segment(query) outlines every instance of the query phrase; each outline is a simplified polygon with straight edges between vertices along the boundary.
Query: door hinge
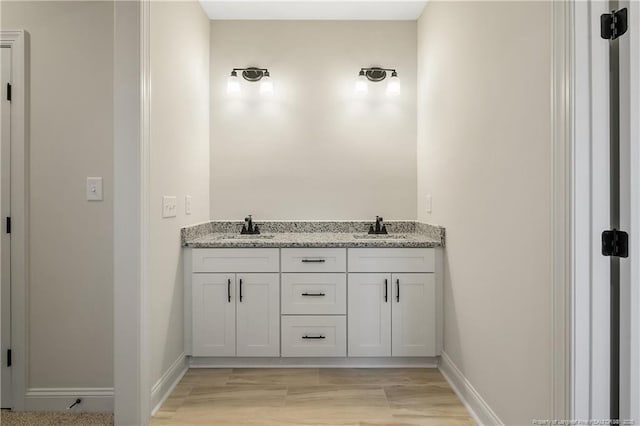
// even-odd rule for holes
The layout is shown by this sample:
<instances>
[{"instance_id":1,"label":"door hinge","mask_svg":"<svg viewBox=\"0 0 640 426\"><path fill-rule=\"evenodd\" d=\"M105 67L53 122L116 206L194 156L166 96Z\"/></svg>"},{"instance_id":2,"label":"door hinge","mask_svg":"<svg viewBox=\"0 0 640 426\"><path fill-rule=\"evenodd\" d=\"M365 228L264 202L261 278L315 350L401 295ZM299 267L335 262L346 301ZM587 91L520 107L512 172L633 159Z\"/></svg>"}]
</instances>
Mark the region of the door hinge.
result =
<instances>
[{"instance_id":1,"label":"door hinge","mask_svg":"<svg viewBox=\"0 0 640 426\"><path fill-rule=\"evenodd\" d=\"M624 258L628 257L628 236L627 232L614 229L612 230L607 230L602 232L602 252L603 256L621 257Z\"/></svg>"},{"instance_id":2,"label":"door hinge","mask_svg":"<svg viewBox=\"0 0 640 426\"><path fill-rule=\"evenodd\" d=\"M11 233L11 217L6 217L6 233L9 234Z\"/></svg>"},{"instance_id":3,"label":"door hinge","mask_svg":"<svg viewBox=\"0 0 640 426\"><path fill-rule=\"evenodd\" d=\"M9 349L7 351L7 367L11 367L12 365L12 351L13 350Z\"/></svg>"},{"instance_id":4,"label":"door hinge","mask_svg":"<svg viewBox=\"0 0 640 426\"><path fill-rule=\"evenodd\" d=\"M628 27L627 8L624 8L614 12L602 14L600 18L601 22L601 38L609 40L614 40L626 33Z\"/></svg>"},{"instance_id":5,"label":"door hinge","mask_svg":"<svg viewBox=\"0 0 640 426\"><path fill-rule=\"evenodd\" d=\"M7 83L7 101L11 102L12 98L12 87L11 83Z\"/></svg>"}]
</instances>

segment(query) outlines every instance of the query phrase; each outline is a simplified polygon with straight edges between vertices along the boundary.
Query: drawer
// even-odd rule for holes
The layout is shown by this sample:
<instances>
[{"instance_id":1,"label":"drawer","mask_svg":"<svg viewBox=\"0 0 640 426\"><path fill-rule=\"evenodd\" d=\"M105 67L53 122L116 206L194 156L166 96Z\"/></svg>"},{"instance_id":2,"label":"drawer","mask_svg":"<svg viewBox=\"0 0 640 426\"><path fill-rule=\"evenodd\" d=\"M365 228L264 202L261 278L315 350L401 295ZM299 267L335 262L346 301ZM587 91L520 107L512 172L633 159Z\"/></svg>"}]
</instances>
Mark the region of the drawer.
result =
<instances>
[{"instance_id":1,"label":"drawer","mask_svg":"<svg viewBox=\"0 0 640 426\"><path fill-rule=\"evenodd\" d=\"M282 249L282 272L346 272L346 249L342 248L306 248L298 249L293 248L289 249Z\"/></svg>"},{"instance_id":2,"label":"drawer","mask_svg":"<svg viewBox=\"0 0 640 426\"><path fill-rule=\"evenodd\" d=\"M348 268L350 272L435 272L435 249L431 248L357 248L348 250L349 263Z\"/></svg>"},{"instance_id":3,"label":"drawer","mask_svg":"<svg viewBox=\"0 0 640 426\"><path fill-rule=\"evenodd\" d=\"M300 314L304 315L319 314L346 314L346 274L336 273L283 273L281 277L282 314Z\"/></svg>"},{"instance_id":4,"label":"drawer","mask_svg":"<svg viewBox=\"0 0 640 426\"><path fill-rule=\"evenodd\" d=\"M346 316L281 316L282 357L346 357Z\"/></svg>"},{"instance_id":5,"label":"drawer","mask_svg":"<svg viewBox=\"0 0 640 426\"><path fill-rule=\"evenodd\" d=\"M192 272L197 273L222 272L279 272L279 249L275 248L223 249L211 248L213 249L193 249L192 256Z\"/></svg>"}]
</instances>

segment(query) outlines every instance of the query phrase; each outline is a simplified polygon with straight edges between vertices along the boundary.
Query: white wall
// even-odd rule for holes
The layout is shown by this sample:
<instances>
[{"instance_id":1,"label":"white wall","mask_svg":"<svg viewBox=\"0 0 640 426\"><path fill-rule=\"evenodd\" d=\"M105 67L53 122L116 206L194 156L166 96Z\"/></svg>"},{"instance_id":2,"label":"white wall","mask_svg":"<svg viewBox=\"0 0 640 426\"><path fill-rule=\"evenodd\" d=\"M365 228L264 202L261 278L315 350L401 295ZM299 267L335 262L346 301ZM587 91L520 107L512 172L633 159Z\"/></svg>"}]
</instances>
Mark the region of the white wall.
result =
<instances>
[{"instance_id":1,"label":"white wall","mask_svg":"<svg viewBox=\"0 0 640 426\"><path fill-rule=\"evenodd\" d=\"M182 251L180 243L180 227L209 219L209 21L197 1L171 2L151 2L151 36L150 40L151 76L150 142L151 146L150 183L150 297L152 337L151 381L154 385L183 352L183 280ZM162 219L162 195L178 196L178 212L175 218ZM192 215L185 215L184 205L185 195L193 196Z\"/></svg>"},{"instance_id":2,"label":"white wall","mask_svg":"<svg viewBox=\"0 0 640 426\"><path fill-rule=\"evenodd\" d=\"M479 393L506 424L530 424L532 418L547 419L551 414L551 182L550 99L551 21L551 3L545 2L429 2L418 24L418 219L445 226L447 230L445 281L445 351ZM433 195L433 213L426 214L425 194Z\"/></svg>"},{"instance_id":3,"label":"white wall","mask_svg":"<svg viewBox=\"0 0 640 426\"><path fill-rule=\"evenodd\" d=\"M211 21L211 215L213 219L241 219L250 212L260 219L367 219L379 214L388 219L415 219L416 205L416 22L248 21ZM359 68L370 66L396 67L402 82L402 96L389 99L384 92L386 83L371 85L368 97L356 97L353 87ZM275 87L273 99L265 99L258 94L258 85L242 81L242 96L231 97L226 94L226 83L232 67L260 66L269 68Z\"/></svg>"},{"instance_id":4,"label":"white wall","mask_svg":"<svg viewBox=\"0 0 640 426\"><path fill-rule=\"evenodd\" d=\"M26 29L30 34L31 47L30 176L30 270L28 387L111 387L113 383L113 192L113 3L94 1L45 2L2 2L2 28L6 30ZM104 202L85 201L85 180L86 176L102 176L104 180Z\"/></svg>"}]
</instances>

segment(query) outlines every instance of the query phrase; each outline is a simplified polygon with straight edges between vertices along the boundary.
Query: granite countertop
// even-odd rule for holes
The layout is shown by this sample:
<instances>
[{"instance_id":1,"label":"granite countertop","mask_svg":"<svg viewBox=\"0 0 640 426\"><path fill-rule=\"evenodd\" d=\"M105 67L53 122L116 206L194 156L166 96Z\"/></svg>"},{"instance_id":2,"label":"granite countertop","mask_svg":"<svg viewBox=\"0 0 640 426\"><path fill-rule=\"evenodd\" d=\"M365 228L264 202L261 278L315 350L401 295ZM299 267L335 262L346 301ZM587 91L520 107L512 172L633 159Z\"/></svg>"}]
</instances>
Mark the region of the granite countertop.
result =
<instances>
[{"instance_id":1,"label":"granite countertop","mask_svg":"<svg viewBox=\"0 0 640 426\"><path fill-rule=\"evenodd\" d=\"M313 248L323 247L352 248L374 247L385 248L421 248L444 247L445 231L443 227L416 222L403 221L386 222L389 235L368 235L367 232L371 222L358 221L346 222L287 222L281 221L255 222L261 229L261 235L239 235L244 222L218 222L214 221L183 228L181 234L183 247L200 248Z\"/></svg>"}]
</instances>

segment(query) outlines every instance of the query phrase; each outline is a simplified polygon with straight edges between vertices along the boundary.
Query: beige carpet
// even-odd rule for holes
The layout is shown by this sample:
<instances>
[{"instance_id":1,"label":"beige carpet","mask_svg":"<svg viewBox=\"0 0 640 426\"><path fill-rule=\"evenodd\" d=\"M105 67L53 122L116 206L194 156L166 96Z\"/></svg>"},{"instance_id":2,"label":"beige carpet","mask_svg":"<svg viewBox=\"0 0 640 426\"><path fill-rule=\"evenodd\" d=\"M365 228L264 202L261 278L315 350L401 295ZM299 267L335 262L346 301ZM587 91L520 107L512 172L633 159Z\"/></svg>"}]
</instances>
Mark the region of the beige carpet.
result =
<instances>
[{"instance_id":1,"label":"beige carpet","mask_svg":"<svg viewBox=\"0 0 640 426\"><path fill-rule=\"evenodd\" d=\"M27 425L32 426L110 426L114 425L113 413L56 413L40 412L36 413L30 412L15 412L2 410L0 417L0 424L3 426L23 426Z\"/></svg>"}]
</instances>

